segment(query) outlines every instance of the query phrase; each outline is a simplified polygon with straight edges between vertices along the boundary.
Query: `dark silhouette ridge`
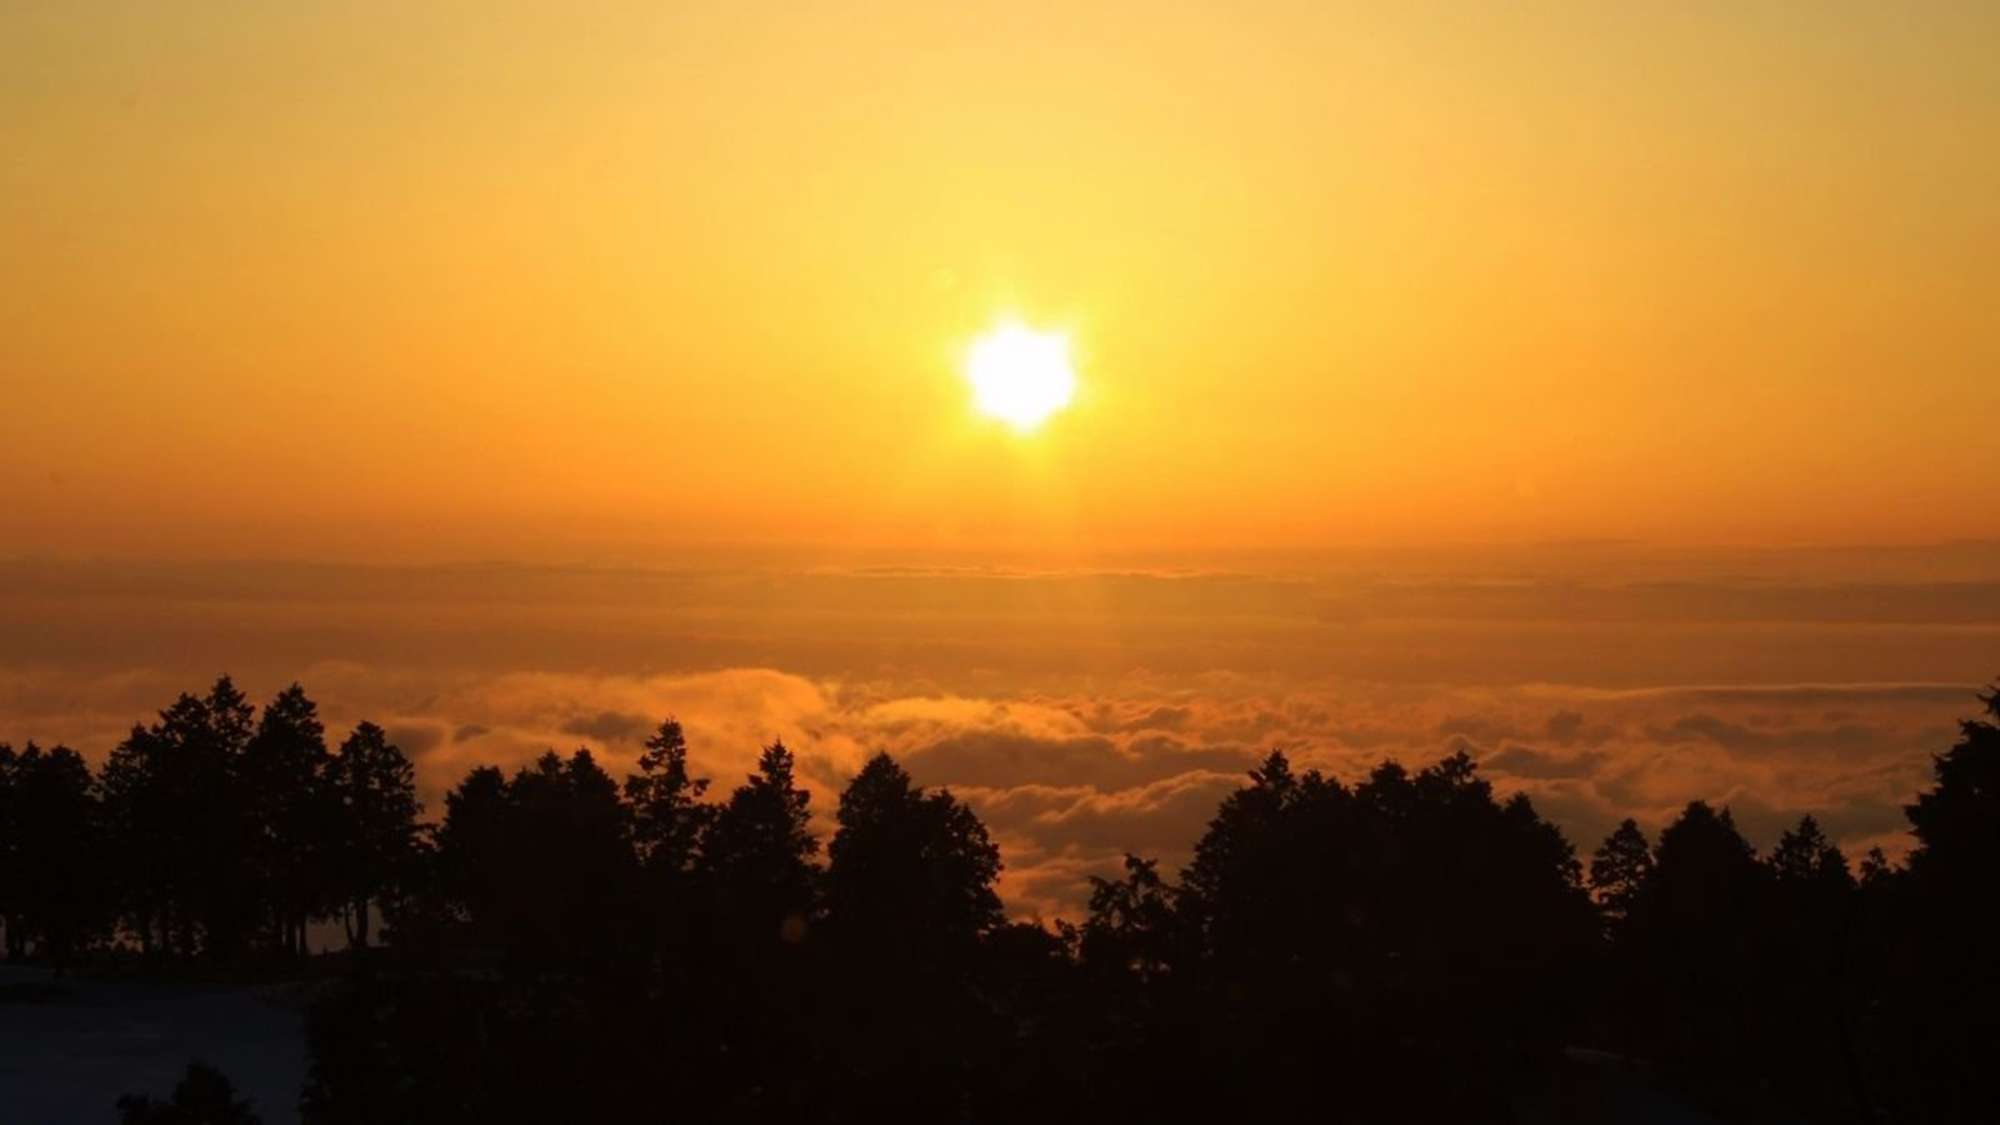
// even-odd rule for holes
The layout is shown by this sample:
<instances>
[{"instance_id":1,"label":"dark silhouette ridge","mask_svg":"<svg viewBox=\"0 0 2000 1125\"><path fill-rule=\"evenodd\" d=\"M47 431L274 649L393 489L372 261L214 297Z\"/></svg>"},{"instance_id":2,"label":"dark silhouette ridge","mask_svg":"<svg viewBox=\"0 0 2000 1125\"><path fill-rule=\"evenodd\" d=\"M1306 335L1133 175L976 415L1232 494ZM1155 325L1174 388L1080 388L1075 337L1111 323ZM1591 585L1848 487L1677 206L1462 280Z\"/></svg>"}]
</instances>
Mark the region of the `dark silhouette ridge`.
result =
<instances>
[{"instance_id":1,"label":"dark silhouette ridge","mask_svg":"<svg viewBox=\"0 0 2000 1125\"><path fill-rule=\"evenodd\" d=\"M1915 845L1901 869L1875 848L1857 870L1807 815L1760 858L1725 809L1693 801L1656 836L1628 819L1583 863L1525 797L1501 798L1462 752L1413 772L1392 760L1351 785L1271 754L1226 798L1177 875L1130 855L1120 878L1095 878L1079 923L1007 923L995 890L1002 855L971 808L877 754L845 787L823 850L789 749L775 742L723 801L688 771L687 734L671 719L658 726L632 776L614 780L586 750L546 754L511 774L478 766L445 796L441 821L422 824L410 764L379 727L362 722L330 753L314 703L294 684L257 713L226 677L132 730L95 776L72 750L0 747L0 917L7 955L80 972L132 952L153 972L340 972L311 1011L312 1077L299 1102L307 1121L844 1121L1609 1119L1630 1109L1606 1091L1652 1073L1725 1120L1976 1121L1991 1117L1984 1083L2000 995L2000 690L1934 762L1935 782L1907 807ZM170 1100L121 1099L126 1121L253 1121L220 1074L195 1065ZM344 920L350 948L321 962L304 959L307 922ZM1582 1046L1627 1059L1611 1075Z\"/></svg>"}]
</instances>

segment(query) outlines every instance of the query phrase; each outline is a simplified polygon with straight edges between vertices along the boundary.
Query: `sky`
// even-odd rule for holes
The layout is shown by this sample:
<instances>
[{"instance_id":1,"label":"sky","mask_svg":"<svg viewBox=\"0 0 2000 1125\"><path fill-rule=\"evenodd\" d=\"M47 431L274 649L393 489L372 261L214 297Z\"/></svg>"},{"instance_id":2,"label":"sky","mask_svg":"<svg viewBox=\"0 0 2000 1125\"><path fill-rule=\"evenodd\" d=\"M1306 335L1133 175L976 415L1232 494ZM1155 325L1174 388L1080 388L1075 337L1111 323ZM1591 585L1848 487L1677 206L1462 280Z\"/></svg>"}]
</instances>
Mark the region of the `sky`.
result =
<instances>
[{"instance_id":1,"label":"sky","mask_svg":"<svg viewBox=\"0 0 2000 1125\"><path fill-rule=\"evenodd\" d=\"M1420 763L1466 746L1585 845L1628 813L1653 825L1690 797L1729 798L1762 843L1784 816L1816 810L1849 846L1895 841L1903 802L2000 664L2000 442L2000 7L1987 2L1073 3L141 2L12 0L0 15L0 739L66 741L97 758L132 724L226 669L263 697L300 678L337 720L392 723L433 799L468 765L583 744L626 764L645 725L678 713L722 785L772 736L799 745L822 809L865 751L888 747L977 804L1008 848L1010 906L1072 913L1082 873L1111 870L1121 849L1174 855L1257 754L1277 745L1349 778L1389 753ZM977 340L1006 322L1061 335L1075 370L1075 400L1036 428L978 414L964 364Z\"/></svg>"},{"instance_id":2,"label":"sky","mask_svg":"<svg viewBox=\"0 0 2000 1125\"><path fill-rule=\"evenodd\" d=\"M2000 453L1984 427L1999 404L2000 14L1991 3L973 3L151 3L17 0L1 12L0 363L7 418L0 534L19 551L86 556L653 559L673 547L748 543L1089 556L1123 550L1628 538L1679 544L1902 543L1987 534L2000 525ZM967 341L1007 314L1070 333L1083 384L1077 405L1027 440L972 416L958 363Z\"/></svg>"}]
</instances>

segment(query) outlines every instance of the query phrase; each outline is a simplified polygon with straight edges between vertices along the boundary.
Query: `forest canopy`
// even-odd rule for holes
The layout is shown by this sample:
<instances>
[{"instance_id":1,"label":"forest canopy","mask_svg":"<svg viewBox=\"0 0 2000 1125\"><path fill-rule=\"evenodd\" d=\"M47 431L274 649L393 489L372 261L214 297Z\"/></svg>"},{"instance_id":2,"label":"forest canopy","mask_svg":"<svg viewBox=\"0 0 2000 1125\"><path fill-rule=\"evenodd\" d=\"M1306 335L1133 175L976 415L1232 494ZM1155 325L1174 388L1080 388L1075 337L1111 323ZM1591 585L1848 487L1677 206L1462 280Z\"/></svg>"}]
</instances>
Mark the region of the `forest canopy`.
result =
<instances>
[{"instance_id":1,"label":"forest canopy","mask_svg":"<svg viewBox=\"0 0 2000 1125\"><path fill-rule=\"evenodd\" d=\"M1396 1120L1515 1112L1572 1098L1580 1048L1645 1062L1691 1096L1727 1115L1970 1120L1999 990L1990 967L2000 910L2000 690L1934 761L1934 783L1907 806L1913 845L1900 867L1876 850L1853 864L1808 815L1759 855L1725 807L1695 800L1654 835L1628 819L1585 857L1522 795L1497 794L1465 752L1413 770L1393 760L1346 782L1270 753L1219 806L1178 874L1132 855L1117 878L1091 878L1086 916L1047 924L1007 920L995 888L1004 857L971 807L878 753L847 783L822 840L791 749L774 741L748 775L720 785L692 774L681 724L661 720L630 775L613 778L588 750L549 752L514 771L472 767L427 819L408 759L381 727L362 721L335 745L299 684L256 708L226 676L133 727L96 772L73 749L0 745L0 917L8 957L80 973L134 966L141 973L337 970L308 1019L314 1066L299 1105L309 1122L718 1119L999 1121L1196 1113L1216 1119ZM236 1108L224 1077L192 1068L183 1094ZM308 928L339 923L346 952L314 957ZM131 1120L168 1120L174 1103L127 1098Z\"/></svg>"}]
</instances>

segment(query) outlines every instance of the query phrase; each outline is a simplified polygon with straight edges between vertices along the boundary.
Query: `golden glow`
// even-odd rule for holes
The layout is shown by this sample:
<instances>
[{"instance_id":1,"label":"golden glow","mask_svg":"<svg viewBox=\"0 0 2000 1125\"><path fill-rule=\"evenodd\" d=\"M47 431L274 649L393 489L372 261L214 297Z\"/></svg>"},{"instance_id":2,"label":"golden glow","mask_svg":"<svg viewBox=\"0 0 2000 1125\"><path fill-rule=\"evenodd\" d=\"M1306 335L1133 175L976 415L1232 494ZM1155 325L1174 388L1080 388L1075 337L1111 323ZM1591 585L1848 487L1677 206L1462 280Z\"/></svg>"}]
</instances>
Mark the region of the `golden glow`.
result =
<instances>
[{"instance_id":1,"label":"golden glow","mask_svg":"<svg viewBox=\"0 0 2000 1125\"><path fill-rule=\"evenodd\" d=\"M975 406L983 413L1023 430L1035 428L1057 411L1069 404L1075 392L1075 379L1068 338L1058 333L1034 330L1010 320L972 343L966 358L966 375L973 388Z\"/></svg>"},{"instance_id":2,"label":"golden glow","mask_svg":"<svg viewBox=\"0 0 2000 1125\"><path fill-rule=\"evenodd\" d=\"M1637 540L1681 545L1990 538L2000 526L2000 336L1991 325L2000 267L2000 3L1938 0L1902 12L1868 4L1420 3L1126 3L718 0L435 3L351 0L180 5L15 0L0 7L0 555L653 558L700 543L1013 550ZM1003 456L989 443L1017 435L969 406L967 346L1008 310L1033 329L1071 326L1077 401Z\"/></svg>"}]
</instances>

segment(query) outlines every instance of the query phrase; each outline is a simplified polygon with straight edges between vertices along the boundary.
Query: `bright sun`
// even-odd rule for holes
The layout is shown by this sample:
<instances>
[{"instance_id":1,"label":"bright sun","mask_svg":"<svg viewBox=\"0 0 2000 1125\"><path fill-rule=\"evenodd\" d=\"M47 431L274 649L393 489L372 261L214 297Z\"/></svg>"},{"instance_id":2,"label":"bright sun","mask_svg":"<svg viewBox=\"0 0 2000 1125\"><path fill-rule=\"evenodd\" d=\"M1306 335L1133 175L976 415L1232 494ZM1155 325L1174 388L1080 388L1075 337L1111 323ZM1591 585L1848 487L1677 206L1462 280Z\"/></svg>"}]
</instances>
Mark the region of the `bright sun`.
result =
<instances>
[{"instance_id":1,"label":"bright sun","mask_svg":"<svg viewBox=\"0 0 2000 1125\"><path fill-rule=\"evenodd\" d=\"M973 388L976 407L983 413L1023 430L1032 428L1069 403L1075 390L1075 377L1069 356L1069 340L1059 333L1037 331L1015 322L1006 322L974 341L968 353L966 371Z\"/></svg>"}]
</instances>

